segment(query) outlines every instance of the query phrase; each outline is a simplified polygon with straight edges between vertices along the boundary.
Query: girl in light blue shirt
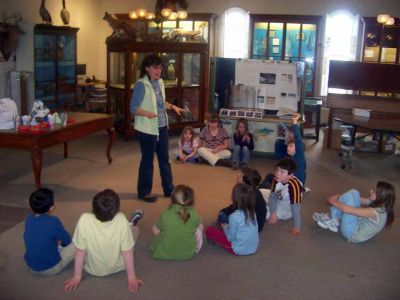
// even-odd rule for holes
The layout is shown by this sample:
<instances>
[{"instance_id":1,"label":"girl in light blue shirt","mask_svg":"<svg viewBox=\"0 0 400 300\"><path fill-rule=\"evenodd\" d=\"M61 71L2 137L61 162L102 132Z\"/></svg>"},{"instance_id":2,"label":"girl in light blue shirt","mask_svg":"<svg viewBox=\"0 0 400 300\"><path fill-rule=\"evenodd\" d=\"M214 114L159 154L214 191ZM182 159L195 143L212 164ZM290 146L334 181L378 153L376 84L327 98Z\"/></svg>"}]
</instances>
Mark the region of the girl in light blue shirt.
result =
<instances>
[{"instance_id":1,"label":"girl in light blue shirt","mask_svg":"<svg viewBox=\"0 0 400 300\"><path fill-rule=\"evenodd\" d=\"M255 211L255 200L256 196L254 189L250 186L243 183L238 183L233 187L232 198L233 206L235 210L229 217L229 224L223 223L221 225L223 230L211 226L206 229L206 236L208 240L220 246L230 252L237 255L249 255L254 254L257 250L259 243L258 226Z\"/></svg>"}]
</instances>

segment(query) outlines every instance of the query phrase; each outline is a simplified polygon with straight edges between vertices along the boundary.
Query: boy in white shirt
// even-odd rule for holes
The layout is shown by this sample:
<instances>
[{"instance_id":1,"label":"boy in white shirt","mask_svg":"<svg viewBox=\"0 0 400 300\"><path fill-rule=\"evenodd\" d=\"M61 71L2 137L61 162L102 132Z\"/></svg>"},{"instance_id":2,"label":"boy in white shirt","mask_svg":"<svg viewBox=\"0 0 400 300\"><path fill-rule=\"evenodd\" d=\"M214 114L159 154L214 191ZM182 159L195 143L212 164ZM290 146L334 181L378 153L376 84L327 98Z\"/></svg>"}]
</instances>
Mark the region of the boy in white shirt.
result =
<instances>
[{"instance_id":1,"label":"boy in white shirt","mask_svg":"<svg viewBox=\"0 0 400 300\"><path fill-rule=\"evenodd\" d=\"M123 213L119 212L120 200L118 195L110 189L106 189L95 196L92 203L92 213L83 213L77 224L73 238L73 242L75 245L75 267L74 276L64 282L64 291L76 290L82 279L83 267L90 275L101 276L105 276L125 269L128 277L128 289L132 292L137 291L143 282L137 278L135 273L133 249L138 237L139 233L138 227L130 225L127 219ZM140 218L144 214L140 212Z\"/></svg>"}]
</instances>

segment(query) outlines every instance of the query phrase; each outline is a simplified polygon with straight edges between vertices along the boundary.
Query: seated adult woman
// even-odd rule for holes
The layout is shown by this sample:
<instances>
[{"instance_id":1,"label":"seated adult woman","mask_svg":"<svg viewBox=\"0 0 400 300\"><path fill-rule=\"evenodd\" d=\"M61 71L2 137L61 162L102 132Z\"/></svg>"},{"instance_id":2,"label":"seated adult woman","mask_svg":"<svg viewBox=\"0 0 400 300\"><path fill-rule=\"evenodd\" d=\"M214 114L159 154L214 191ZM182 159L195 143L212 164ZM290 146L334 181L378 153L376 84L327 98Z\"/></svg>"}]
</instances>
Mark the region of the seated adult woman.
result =
<instances>
[{"instance_id":1,"label":"seated adult woman","mask_svg":"<svg viewBox=\"0 0 400 300\"><path fill-rule=\"evenodd\" d=\"M228 133L225 128L219 128L219 119L218 115L214 114L210 114L208 120L208 126L202 130L199 136L199 147L198 152L199 156L209 162L212 166L216 165L221 164L222 160L231 158L231 152L228 150L229 146L229 137Z\"/></svg>"}]
</instances>

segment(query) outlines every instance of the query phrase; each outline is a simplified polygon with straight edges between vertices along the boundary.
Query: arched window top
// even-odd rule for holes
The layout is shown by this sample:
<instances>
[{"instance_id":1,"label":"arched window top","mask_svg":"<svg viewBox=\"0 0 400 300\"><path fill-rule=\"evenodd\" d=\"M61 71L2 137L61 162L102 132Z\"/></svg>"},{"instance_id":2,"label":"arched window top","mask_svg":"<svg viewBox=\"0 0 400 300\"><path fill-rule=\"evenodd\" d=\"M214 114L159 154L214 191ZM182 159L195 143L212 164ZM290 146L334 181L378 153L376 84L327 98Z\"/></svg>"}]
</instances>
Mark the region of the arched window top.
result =
<instances>
[{"instance_id":1,"label":"arched window top","mask_svg":"<svg viewBox=\"0 0 400 300\"><path fill-rule=\"evenodd\" d=\"M248 49L249 27L249 16L248 12L238 7L234 7L227 10L225 12L222 19L223 31L223 56L233 58L248 58Z\"/></svg>"}]
</instances>

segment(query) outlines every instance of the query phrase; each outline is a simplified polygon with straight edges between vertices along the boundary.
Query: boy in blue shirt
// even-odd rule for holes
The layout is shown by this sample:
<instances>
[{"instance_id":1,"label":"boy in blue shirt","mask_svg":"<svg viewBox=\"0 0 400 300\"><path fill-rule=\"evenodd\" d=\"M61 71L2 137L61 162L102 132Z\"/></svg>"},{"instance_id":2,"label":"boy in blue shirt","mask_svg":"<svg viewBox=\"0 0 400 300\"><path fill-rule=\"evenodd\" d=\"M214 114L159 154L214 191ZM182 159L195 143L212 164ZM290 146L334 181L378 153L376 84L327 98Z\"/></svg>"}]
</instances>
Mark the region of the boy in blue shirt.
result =
<instances>
[{"instance_id":1,"label":"boy in blue shirt","mask_svg":"<svg viewBox=\"0 0 400 300\"><path fill-rule=\"evenodd\" d=\"M75 247L71 242L71 236L65 229L61 222L57 217L50 215L54 210L54 194L52 190L45 188L41 188L32 193L29 200L29 203L33 213L28 216L25 222L25 230L23 236L26 250L24 257L26 263L31 271L36 274L43 275L54 275L62 271L74 258Z\"/></svg>"}]
</instances>

